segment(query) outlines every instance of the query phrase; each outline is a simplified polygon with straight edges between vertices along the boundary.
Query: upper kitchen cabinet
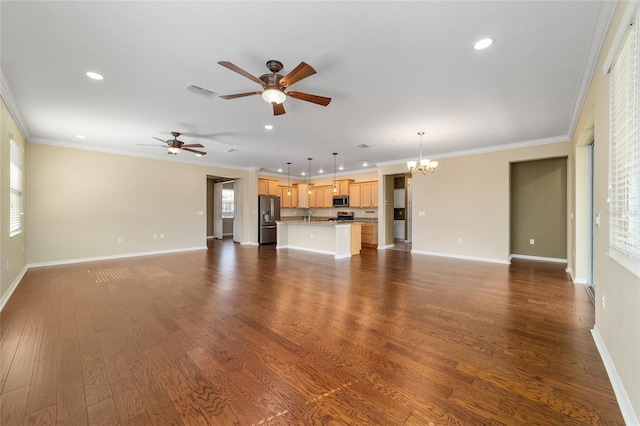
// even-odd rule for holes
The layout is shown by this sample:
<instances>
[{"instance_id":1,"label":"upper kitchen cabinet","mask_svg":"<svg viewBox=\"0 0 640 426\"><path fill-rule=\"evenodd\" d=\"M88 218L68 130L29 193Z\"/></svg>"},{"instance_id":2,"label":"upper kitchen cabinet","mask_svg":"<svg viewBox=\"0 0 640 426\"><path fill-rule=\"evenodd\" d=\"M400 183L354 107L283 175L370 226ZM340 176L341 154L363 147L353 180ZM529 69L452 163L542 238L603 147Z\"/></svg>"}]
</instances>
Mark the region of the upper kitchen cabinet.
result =
<instances>
[{"instance_id":1,"label":"upper kitchen cabinet","mask_svg":"<svg viewBox=\"0 0 640 426\"><path fill-rule=\"evenodd\" d=\"M336 183L337 193L333 193L333 195L338 196L349 196L349 189L350 185L354 182L352 179L346 179L344 180L338 180L334 183Z\"/></svg>"},{"instance_id":2,"label":"upper kitchen cabinet","mask_svg":"<svg viewBox=\"0 0 640 426\"><path fill-rule=\"evenodd\" d=\"M271 180L258 178L258 195L266 195L279 196L279 182L276 180Z\"/></svg>"},{"instance_id":3,"label":"upper kitchen cabinet","mask_svg":"<svg viewBox=\"0 0 640 426\"><path fill-rule=\"evenodd\" d=\"M295 184L293 188L296 188L297 196L297 208L310 208L310 198L308 193L309 185L307 184ZM293 192L292 195L293 197Z\"/></svg>"},{"instance_id":4,"label":"upper kitchen cabinet","mask_svg":"<svg viewBox=\"0 0 640 426\"><path fill-rule=\"evenodd\" d=\"M349 206L353 208L361 208L378 207L378 181L371 181L367 182L354 183L350 185L349 194Z\"/></svg>"},{"instance_id":5,"label":"upper kitchen cabinet","mask_svg":"<svg viewBox=\"0 0 640 426\"><path fill-rule=\"evenodd\" d=\"M297 188L293 187L281 186L279 188L279 195L281 199L281 208L297 208ZM288 194L288 192L290 189L292 193ZM293 192L295 188L295 193Z\"/></svg>"}]
</instances>

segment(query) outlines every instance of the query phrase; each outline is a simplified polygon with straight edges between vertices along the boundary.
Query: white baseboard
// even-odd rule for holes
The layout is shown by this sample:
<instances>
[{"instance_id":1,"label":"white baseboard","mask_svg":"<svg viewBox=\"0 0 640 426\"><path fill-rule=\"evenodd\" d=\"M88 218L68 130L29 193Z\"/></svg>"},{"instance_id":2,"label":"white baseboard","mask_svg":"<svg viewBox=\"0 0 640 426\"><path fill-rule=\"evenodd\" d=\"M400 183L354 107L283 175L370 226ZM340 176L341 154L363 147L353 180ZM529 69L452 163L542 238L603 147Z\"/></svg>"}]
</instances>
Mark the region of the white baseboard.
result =
<instances>
[{"instance_id":1,"label":"white baseboard","mask_svg":"<svg viewBox=\"0 0 640 426\"><path fill-rule=\"evenodd\" d=\"M633 406L626 391L621 379L609 354L605 344L596 326L591 331L594 341L602 359L613 389L626 426L640 426L640 422L633 408Z\"/></svg>"},{"instance_id":2,"label":"white baseboard","mask_svg":"<svg viewBox=\"0 0 640 426\"><path fill-rule=\"evenodd\" d=\"M125 258L154 255L174 253L191 251L202 250L207 250L207 246L201 246L199 247L194 247L175 249L144 252L120 254L116 255L100 256L88 258L81 258L61 260L28 264L29 268L49 266L53 266L87 262L118 259Z\"/></svg>"},{"instance_id":3,"label":"white baseboard","mask_svg":"<svg viewBox=\"0 0 640 426\"><path fill-rule=\"evenodd\" d=\"M510 259L514 258L519 259L547 262L560 263L567 263L567 259L555 258L548 257L534 256L524 255L514 254L510 254Z\"/></svg>"},{"instance_id":4,"label":"white baseboard","mask_svg":"<svg viewBox=\"0 0 640 426\"><path fill-rule=\"evenodd\" d=\"M386 245L381 245L377 246L378 251L379 250L383 250L390 249L394 247L394 244L388 244Z\"/></svg>"},{"instance_id":5,"label":"white baseboard","mask_svg":"<svg viewBox=\"0 0 640 426\"><path fill-rule=\"evenodd\" d=\"M509 260L504 260L498 259L468 256L459 255L443 253L417 250L411 250L411 254L419 254L457 259L475 261L485 262L489 263L510 264Z\"/></svg>"},{"instance_id":6,"label":"white baseboard","mask_svg":"<svg viewBox=\"0 0 640 426\"><path fill-rule=\"evenodd\" d=\"M29 266L25 265L18 275L14 280L9 288L0 300L0 311L2 311L5 305L21 281L25 274L29 268Z\"/></svg>"}]
</instances>

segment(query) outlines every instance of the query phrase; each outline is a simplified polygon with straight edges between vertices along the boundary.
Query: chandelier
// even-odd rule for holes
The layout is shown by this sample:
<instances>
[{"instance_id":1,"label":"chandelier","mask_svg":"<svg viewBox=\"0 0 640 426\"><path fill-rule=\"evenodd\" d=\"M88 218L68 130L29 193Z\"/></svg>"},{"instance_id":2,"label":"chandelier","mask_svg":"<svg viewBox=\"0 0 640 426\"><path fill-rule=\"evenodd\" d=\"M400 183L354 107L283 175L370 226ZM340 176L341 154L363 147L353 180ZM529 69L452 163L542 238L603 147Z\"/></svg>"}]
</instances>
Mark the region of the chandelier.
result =
<instances>
[{"instance_id":1,"label":"chandelier","mask_svg":"<svg viewBox=\"0 0 640 426\"><path fill-rule=\"evenodd\" d=\"M438 165L438 161L434 161L427 159L423 159L423 147L422 136L426 133L422 131L417 133L420 137L420 156L419 161L408 161L407 166L410 172L414 175L416 172L420 172L423 174L430 173L434 173Z\"/></svg>"}]
</instances>

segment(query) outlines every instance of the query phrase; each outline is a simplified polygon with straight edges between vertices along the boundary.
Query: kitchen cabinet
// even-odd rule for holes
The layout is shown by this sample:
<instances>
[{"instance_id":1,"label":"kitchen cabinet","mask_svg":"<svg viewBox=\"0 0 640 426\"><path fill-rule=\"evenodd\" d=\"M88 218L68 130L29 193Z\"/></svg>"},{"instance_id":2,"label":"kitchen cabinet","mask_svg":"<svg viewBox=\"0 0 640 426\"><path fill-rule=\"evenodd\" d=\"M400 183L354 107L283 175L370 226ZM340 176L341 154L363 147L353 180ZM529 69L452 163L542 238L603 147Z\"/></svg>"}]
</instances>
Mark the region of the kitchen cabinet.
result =
<instances>
[{"instance_id":1,"label":"kitchen cabinet","mask_svg":"<svg viewBox=\"0 0 640 426\"><path fill-rule=\"evenodd\" d=\"M310 208L310 198L308 193L309 185L307 184L296 184L295 186L297 193L297 208Z\"/></svg>"},{"instance_id":2,"label":"kitchen cabinet","mask_svg":"<svg viewBox=\"0 0 640 426\"><path fill-rule=\"evenodd\" d=\"M323 207L326 208L332 208L333 206L333 198L334 194L332 185L327 186L323 187Z\"/></svg>"},{"instance_id":3,"label":"kitchen cabinet","mask_svg":"<svg viewBox=\"0 0 640 426\"><path fill-rule=\"evenodd\" d=\"M349 187L350 207L355 208L361 208L378 207L378 181L367 181L369 182L352 183Z\"/></svg>"},{"instance_id":4,"label":"kitchen cabinet","mask_svg":"<svg viewBox=\"0 0 640 426\"><path fill-rule=\"evenodd\" d=\"M294 197L297 197L297 190L295 195L292 187L280 186L279 189L278 195L281 199L281 208L295 208L297 205L297 198L294 204ZM289 189L291 189L291 193L289 196L288 193Z\"/></svg>"},{"instance_id":5,"label":"kitchen cabinet","mask_svg":"<svg viewBox=\"0 0 640 426\"><path fill-rule=\"evenodd\" d=\"M362 222L361 229L361 245L378 246L377 229L377 223L373 222Z\"/></svg>"},{"instance_id":6,"label":"kitchen cabinet","mask_svg":"<svg viewBox=\"0 0 640 426\"><path fill-rule=\"evenodd\" d=\"M354 183L349 186L349 207L353 208L357 208L361 207L361 184L359 183Z\"/></svg>"},{"instance_id":7,"label":"kitchen cabinet","mask_svg":"<svg viewBox=\"0 0 640 426\"><path fill-rule=\"evenodd\" d=\"M260 179L259 177L258 182L258 195L266 195L279 196L279 182L276 180Z\"/></svg>"},{"instance_id":8,"label":"kitchen cabinet","mask_svg":"<svg viewBox=\"0 0 640 426\"><path fill-rule=\"evenodd\" d=\"M377 181L373 181L371 185L371 207L378 207L379 204L378 199L379 201L378 192L378 186L379 186Z\"/></svg>"},{"instance_id":9,"label":"kitchen cabinet","mask_svg":"<svg viewBox=\"0 0 640 426\"><path fill-rule=\"evenodd\" d=\"M371 207L372 203L370 202L372 201L371 194L371 182L362 182L361 185L361 201L360 206L363 207Z\"/></svg>"},{"instance_id":10,"label":"kitchen cabinet","mask_svg":"<svg viewBox=\"0 0 640 426\"><path fill-rule=\"evenodd\" d=\"M350 185L354 182L352 179L346 179L344 180L340 180L336 181L336 183L337 193L333 193L333 195L338 196L349 196L349 189Z\"/></svg>"}]
</instances>

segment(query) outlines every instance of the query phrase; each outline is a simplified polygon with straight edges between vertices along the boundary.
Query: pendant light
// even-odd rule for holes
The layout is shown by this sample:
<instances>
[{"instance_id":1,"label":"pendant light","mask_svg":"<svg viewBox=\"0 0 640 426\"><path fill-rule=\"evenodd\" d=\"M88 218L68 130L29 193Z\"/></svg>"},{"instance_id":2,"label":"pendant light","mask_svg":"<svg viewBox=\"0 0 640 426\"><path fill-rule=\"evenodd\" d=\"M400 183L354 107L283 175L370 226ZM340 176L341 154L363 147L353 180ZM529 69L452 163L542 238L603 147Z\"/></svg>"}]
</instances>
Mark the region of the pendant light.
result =
<instances>
[{"instance_id":1,"label":"pendant light","mask_svg":"<svg viewBox=\"0 0 640 426\"><path fill-rule=\"evenodd\" d=\"M338 190L336 182L336 162L337 154L339 154L335 152L333 153L334 161L333 170L334 174L333 183L333 192L337 194Z\"/></svg>"},{"instance_id":2,"label":"pendant light","mask_svg":"<svg viewBox=\"0 0 640 426\"><path fill-rule=\"evenodd\" d=\"M312 158L310 156L308 159L308 194L311 195L312 193L312 191L310 181L310 167Z\"/></svg>"},{"instance_id":3,"label":"pendant light","mask_svg":"<svg viewBox=\"0 0 640 426\"><path fill-rule=\"evenodd\" d=\"M287 195L289 196L291 195L290 176L290 168L291 162L287 162Z\"/></svg>"},{"instance_id":4,"label":"pendant light","mask_svg":"<svg viewBox=\"0 0 640 426\"><path fill-rule=\"evenodd\" d=\"M410 172L413 174L420 172L423 174L430 173L434 173L436 168L438 165L438 161L432 161L428 159L423 159L422 151L423 147L422 138L425 132L423 131L417 133L420 137L420 156L419 161L408 161L407 166Z\"/></svg>"}]
</instances>

